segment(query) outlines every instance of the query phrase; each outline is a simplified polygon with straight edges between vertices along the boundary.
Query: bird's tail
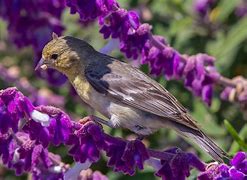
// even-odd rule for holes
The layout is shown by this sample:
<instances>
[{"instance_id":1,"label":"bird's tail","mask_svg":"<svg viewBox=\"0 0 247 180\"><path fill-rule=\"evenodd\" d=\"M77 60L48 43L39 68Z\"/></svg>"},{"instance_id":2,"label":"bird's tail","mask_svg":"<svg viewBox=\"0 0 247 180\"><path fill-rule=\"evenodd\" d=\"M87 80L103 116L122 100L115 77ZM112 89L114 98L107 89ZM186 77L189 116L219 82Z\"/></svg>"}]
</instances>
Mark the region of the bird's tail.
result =
<instances>
[{"instance_id":1,"label":"bird's tail","mask_svg":"<svg viewBox=\"0 0 247 180\"><path fill-rule=\"evenodd\" d=\"M228 159L228 154L217 145L204 133L200 130L199 129L197 130L184 125L178 124L176 124L175 128L178 133L179 134L183 137L185 137L192 140L199 146L204 150L215 160L219 162L223 162L223 159ZM173 123L174 125L174 122Z\"/></svg>"},{"instance_id":2,"label":"bird's tail","mask_svg":"<svg viewBox=\"0 0 247 180\"><path fill-rule=\"evenodd\" d=\"M200 130L199 134L200 135L191 133L186 133L186 136L193 140L194 140L195 144L196 143L204 150L215 160L222 163L224 158L228 158L228 156L224 150L223 150L217 145L206 135L202 132Z\"/></svg>"}]
</instances>

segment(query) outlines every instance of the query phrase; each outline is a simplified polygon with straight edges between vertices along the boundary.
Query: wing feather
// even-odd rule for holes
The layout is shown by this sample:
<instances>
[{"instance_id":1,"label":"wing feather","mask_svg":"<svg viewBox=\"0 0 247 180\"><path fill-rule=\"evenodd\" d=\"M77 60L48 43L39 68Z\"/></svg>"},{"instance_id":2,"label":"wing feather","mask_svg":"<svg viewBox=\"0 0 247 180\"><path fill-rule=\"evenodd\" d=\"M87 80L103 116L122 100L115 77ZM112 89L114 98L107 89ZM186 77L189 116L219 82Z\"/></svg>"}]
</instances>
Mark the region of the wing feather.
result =
<instances>
[{"instance_id":1,"label":"wing feather","mask_svg":"<svg viewBox=\"0 0 247 180\"><path fill-rule=\"evenodd\" d=\"M124 63L120 61L111 59L107 55L106 61L97 62L91 62L85 70L85 75L89 83L99 92L107 95L133 107L162 117L168 118L182 124L195 129L199 128L188 114L186 109L177 101L175 97L171 94L164 88L155 81L150 78L142 72L128 64Z\"/></svg>"}]
</instances>

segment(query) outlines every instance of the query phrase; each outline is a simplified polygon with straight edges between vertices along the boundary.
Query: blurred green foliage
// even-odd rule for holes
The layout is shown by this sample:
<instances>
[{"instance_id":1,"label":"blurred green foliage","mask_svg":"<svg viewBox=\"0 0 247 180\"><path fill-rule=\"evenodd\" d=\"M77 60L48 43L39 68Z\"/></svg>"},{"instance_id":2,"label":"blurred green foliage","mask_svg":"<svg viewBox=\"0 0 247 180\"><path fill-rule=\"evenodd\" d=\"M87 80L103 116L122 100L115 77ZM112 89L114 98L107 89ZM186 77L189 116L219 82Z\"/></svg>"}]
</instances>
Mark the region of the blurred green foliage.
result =
<instances>
[{"instance_id":1,"label":"blurred green foliage","mask_svg":"<svg viewBox=\"0 0 247 180\"><path fill-rule=\"evenodd\" d=\"M238 75L247 76L247 17L238 18L234 15L234 11L240 0L220 0L209 13L209 22L205 23L200 18L193 9L193 0L119 0L120 4L127 9L135 9L141 12L141 16L142 22L150 23L153 27L153 33L159 35L164 36L170 44L180 52L185 54L206 53L216 57L216 66L221 74L230 78ZM153 77L167 88L192 114L206 133L210 136L224 149L231 155L240 150L247 150L247 125L242 113L237 105L220 100L220 93L222 89L216 86L212 107L208 107L199 99L186 90L181 81L166 81L163 76ZM47 84L45 80L39 79L35 74L33 68L33 58L32 49L28 48L19 50L14 47L8 40L8 36L6 24L0 19L0 43L4 44L5 48L0 49L0 63L9 68L16 65L20 71L20 77L27 77L36 89L47 88L58 94L66 97L65 106L60 108L64 109L76 119L86 116L89 112L87 107L77 98L70 96L70 88L69 83L59 88ZM98 32L98 28L97 22L86 26L79 24L77 15L70 15L67 9L63 16L63 21L66 28L64 35L69 35L84 39L89 42L98 50L107 43ZM173 146L177 146L186 151L196 152L202 160L209 162L210 158L196 146L183 140L172 131L163 129L144 140L146 144L153 148L162 149ZM154 179L153 170L148 167L143 171L138 173L133 177L128 177L121 174L113 172L106 164L106 159L102 155L102 160L92 167L104 173L111 179L116 179L120 180L125 179ZM116 129L112 129L104 127L107 132L115 136L121 136L125 138L133 137L132 133L126 130ZM67 155L67 151L64 147L56 148L52 147L51 150L62 155L64 162L71 163L72 159ZM1 79L0 82L0 89L10 86L15 86L15 84L7 83ZM111 54L120 59L124 59L124 57L117 49ZM143 66L142 69L147 72L147 66ZM6 179L11 179L14 177L10 174ZM196 175L196 170L191 173ZM228 120L224 124L224 119Z\"/></svg>"}]
</instances>

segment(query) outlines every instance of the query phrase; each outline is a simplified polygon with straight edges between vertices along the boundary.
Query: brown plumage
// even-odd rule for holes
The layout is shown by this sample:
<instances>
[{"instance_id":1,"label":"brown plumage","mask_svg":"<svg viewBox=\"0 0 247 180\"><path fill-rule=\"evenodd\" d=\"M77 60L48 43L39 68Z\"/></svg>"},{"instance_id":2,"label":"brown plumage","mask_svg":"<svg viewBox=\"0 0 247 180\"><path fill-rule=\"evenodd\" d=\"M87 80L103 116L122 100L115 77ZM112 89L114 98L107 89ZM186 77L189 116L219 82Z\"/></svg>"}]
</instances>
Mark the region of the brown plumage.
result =
<instances>
[{"instance_id":1,"label":"brown plumage","mask_svg":"<svg viewBox=\"0 0 247 180\"><path fill-rule=\"evenodd\" d=\"M126 63L117 60L117 59L95 51L87 42L71 37L58 37L53 34L53 40L48 43L43 49L42 58L38 66L44 69L49 68L53 68L65 74L73 85L81 98L93 108L108 118L111 125L115 127L122 127L127 128L141 135L147 135L152 133L161 128L169 127L175 129L182 137L186 137L195 141L217 161L221 161L226 154L211 140L201 131L193 119L188 113L186 109L179 103L173 95L169 93L166 89L139 70Z\"/></svg>"}]
</instances>

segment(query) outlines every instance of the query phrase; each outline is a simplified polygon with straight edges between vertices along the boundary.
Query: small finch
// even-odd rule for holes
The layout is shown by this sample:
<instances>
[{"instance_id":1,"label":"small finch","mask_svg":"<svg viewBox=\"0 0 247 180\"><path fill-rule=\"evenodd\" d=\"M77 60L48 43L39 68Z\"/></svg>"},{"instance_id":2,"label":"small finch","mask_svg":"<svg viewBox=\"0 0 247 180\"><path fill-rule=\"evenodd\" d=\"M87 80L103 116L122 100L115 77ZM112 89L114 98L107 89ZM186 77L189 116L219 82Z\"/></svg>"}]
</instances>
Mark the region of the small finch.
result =
<instances>
[{"instance_id":1,"label":"small finch","mask_svg":"<svg viewBox=\"0 0 247 180\"><path fill-rule=\"evenodd\" d=\"M35 69L43 69L52 68L57 70L66 75L83 101L109 119L108 125L115 127L120 127L127 128L139 135L144 136L151 134L161 128L173 128L179 135L193 140L216 160L222 162L224 157L228 155L220 148L206 135L200 129L184 107L177 101L177 99L158 83L136 68L126 63L120 61L114 58L96 51L91 45L84 41L73 37L65 36L59 37L53 32L53 38L44 48L42 54L42 58Z\"/></svg>"}]
</instances>

